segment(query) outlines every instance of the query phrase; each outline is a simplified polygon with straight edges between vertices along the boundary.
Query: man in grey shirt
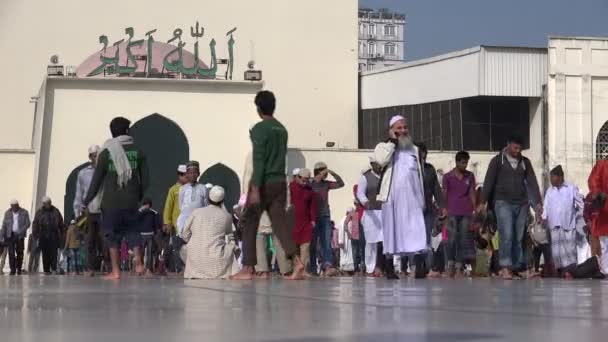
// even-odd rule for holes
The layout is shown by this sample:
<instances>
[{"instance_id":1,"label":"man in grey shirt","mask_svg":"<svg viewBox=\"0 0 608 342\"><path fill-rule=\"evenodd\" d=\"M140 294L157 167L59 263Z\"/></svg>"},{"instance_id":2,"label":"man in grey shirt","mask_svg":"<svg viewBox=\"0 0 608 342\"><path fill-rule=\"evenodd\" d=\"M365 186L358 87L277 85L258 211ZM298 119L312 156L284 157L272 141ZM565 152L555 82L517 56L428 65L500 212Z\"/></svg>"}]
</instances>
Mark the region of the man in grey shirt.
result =
<instances>
[{"instance_id":1,"label":"man in grey shirt","mask_svg":"<svg viewBox=\"0 0 608 342\"><path fill-rule=\"evenodd\" d=\"M92 201L87 208L84 206L83 202L89 189L96 165L97 157L100 148L96 145L89 146L88 153L90 163L78 173L75 196L73 205L75 218L77 219L85 214L87 218L87 235L86 237L87 251L86 263L88 276L93 276L95 271L100 271L100 265L99 256L103 254L103 240L100 227L101 210L100 209L100 196Z\"/></svg>"}]
</instances>

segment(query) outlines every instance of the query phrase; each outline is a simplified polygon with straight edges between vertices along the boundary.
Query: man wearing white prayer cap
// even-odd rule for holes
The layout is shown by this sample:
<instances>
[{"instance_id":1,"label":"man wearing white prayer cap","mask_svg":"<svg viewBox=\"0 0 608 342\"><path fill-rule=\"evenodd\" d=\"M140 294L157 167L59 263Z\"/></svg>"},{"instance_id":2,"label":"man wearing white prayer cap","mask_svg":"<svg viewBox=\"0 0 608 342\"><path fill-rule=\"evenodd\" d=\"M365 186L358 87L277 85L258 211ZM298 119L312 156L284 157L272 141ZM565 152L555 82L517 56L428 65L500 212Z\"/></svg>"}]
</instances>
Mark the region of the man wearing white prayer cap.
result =
<instances>
[{"instance_id":1,"label":"man wearing white prayer cap","mask_svg":"<svg viewBox=\"0 0 608 342\"><path fill-rule=\"evenodd\" d=\"M175 237L177 230L177 222L180 215L179 196L180 190L183 185L187 183L188 179L187 174L187 165L183 164L177 165L177 179L175 184L170 187L167 194L163 212L163 246L169 246L172 236ZM168 248L165 251L165 258L170 271L176 271L176 266L180 270L182 262L177 253L172 253L172 249ZM161 274L165 272L165 270L161 270Z\"/></svg>"},{"instance_id":2,"label":"man wearing white prayer cap","mask_svg":"<svg viewBox=\"0 0 608 342\"><path fill-rule=\"evenodd\" d=\"M360 204L364 207L364 213L361 220L361 226L363 227L365 239L365 268L368 275L381 276L381 266L385 264L384 257L382 250L383 237L382 218L382 203L377 200L380 184L382 169L376 161L375 154L369 156L370 162L368 169L363 172L358 182L356 194L356 198Z\"/></svg>"},{"instance_id":3,"label":"man wearing white prayer cap","mask_svg":"<svg viewBox=\"0 0 608 342\"><path fill-rule=\"evenodd\" d=\"M425 262L420 254L426 251L427 246L425 222L423 213L425 205L423 174L418 148L413 144L405 118L397 114L389 120L389 139L377 145L374 151L374 159L379 167L383 168L383 174L377 198L382 204L383 252L389 261L395 255L417 255L416 260L417 264ZM387 279L398 279L392 262L385 263Z\"/></svg>"},{"instance_id":4,"label":"man wearing white prayer cap","mask_svg":"<svg viewBox=\"0 0 608 342\"><path fill-rule=\"evenodd\" d=\"M186 264L183 278L192 279L211 279L226 278L236 273L238 269L235 252L237 248L232 237L232 219L230 215L223 207L225 191L221 186L213 186L209 192L209 206L195 209L188 218L179 236L186 242Z\"/></svg>"},{"instance_id":5,"label":"man wearing white prayer cap","mask_svg":"<svg viewBox=\"0 0 608 342\"><path fill-rule=\"evenodd\" d=\"M0 274L2 274L5 260L4 253L6 249L9 259L10 269L11 275L21 274L23 261L23 256L25 237L30 226L30 222L29 213L24 209L20 207L17 199L10 200L10 208L5 212L0 231L0 241L4 242L0 246L0 255L3 255L0 265Z\"/></svg>"},{"instance_id":6,"label":"man wearing white prayer cap","mask_svg":"<svg viewBox=\"0 0 608 342\"><path fill-rule=\"evenodd\" d=\"M76 189L73 204L73 218L77 219L86 215L87 232L86 239L87 252L86 261L87 275L92 276L96 271L100 271L101 261L99 256L103 255L103 239L100 226L101 220L101 211L100 207L101 196L96 196L86 208L83 203L90 186L97 162L97 158L100 148L98 145L91 145L88 149L88 155L89 163L82 169L78 173L76 184ZM66 219L70 218L69 213L66 213Z\"/></svg>"}]
</instances>

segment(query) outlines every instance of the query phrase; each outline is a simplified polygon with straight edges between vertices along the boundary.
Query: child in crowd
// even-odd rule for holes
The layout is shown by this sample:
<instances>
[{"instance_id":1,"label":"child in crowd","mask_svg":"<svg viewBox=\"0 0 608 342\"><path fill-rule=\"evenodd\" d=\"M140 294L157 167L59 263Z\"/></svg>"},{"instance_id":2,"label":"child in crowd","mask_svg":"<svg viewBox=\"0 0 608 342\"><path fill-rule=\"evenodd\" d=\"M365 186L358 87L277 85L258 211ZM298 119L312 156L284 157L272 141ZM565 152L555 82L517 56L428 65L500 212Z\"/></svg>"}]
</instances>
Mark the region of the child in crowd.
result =
<instances>
[{"instance_id":1,"label":"child in crowd","mask_svg":"<svg viewBox=\"0 0 608 342\"><path fill-rule=\"evenodd\" d=\"M66 233L66 237L64 249L66 254L67 260L67 274L80 274L81 269L80 264L80 255L79 251L80 245L80 235L78 230L76 224L75 220L72 220L69 225Z\"/></svg>"},{"instance_id":2,"label":"child in crowd","mask_svg":"<svg viewBox=\"0 0 608 342\"><path fill-rule=\"evenodd\" d=\"M155 242L155 237L162 231L162 223L159 213L152 208L152 202L150 198L144 198L142 207L139 209L138 216L140 226L141 246L143 251L145 271L147 276L151 276L155 268L155 262L158 249Z\"/></svg>"}]
</instances>

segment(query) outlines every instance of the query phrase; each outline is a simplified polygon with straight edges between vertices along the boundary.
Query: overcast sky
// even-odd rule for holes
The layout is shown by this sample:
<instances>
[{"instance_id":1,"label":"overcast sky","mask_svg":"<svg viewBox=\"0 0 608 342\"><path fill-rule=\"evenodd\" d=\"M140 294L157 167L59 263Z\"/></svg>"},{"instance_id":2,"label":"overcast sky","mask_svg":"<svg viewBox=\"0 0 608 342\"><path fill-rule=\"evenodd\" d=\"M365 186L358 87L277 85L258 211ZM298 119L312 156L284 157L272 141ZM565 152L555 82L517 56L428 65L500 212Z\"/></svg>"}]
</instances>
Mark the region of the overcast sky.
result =
<instances>
[{"instance_id":1,"label":"overcast sky","mask_svg":"<svg viewBox=\"0 0 608 342\"><path fill-rule=\"evenodd\" d=\"M413 60L480 45L493 45L546 47L548 35L587 36L608 36L608 0L358 0L361 7L379 8L383 7L406 14L406 36L405 40L406 60Z\"/></svg>"}]
</instances>

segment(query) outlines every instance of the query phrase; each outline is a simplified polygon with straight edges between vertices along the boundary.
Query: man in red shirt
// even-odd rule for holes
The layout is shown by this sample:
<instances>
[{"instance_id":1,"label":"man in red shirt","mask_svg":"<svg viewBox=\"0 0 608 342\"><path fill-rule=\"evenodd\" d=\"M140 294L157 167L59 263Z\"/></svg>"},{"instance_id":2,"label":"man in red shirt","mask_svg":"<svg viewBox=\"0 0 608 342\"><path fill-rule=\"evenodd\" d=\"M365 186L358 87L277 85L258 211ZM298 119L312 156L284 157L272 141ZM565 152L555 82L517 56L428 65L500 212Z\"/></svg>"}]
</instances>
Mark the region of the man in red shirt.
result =
<instances>
[{"instance_id":1,"label":"man in red shirt","mask_svg":"<svg viewBox=\"0 0 608 342\"><path fill-rule=\"evenodd\" d=\"M315 198L315 194L310 185L311 174L310 170L304 168L299 170L297 175L294 176L294 181L290 183L290 200L294 210L294 224L292 233L294 241L299 252L300 258L305 264L305 269L308 270L308 265L310 258L310 242L312 238L313 227L315 226L317 218L317 202Z\"/></svg>"},{"instance_id":2,"label":"man in red shirt","mask_svg":"<svg viewBox=\"0 0 608 342\"><path fill-rule=\"evenodd\" d=\"M596 164L592 170L588 180L588 185L593 205L598 208L598 212L592 217L592 227L591 232L593 236L599 240L601 257L599 258L600 262L601 273L608 274L608 204L606 200L608 192L608 160L598 160Z\"/></svg>"}]
</instances>

